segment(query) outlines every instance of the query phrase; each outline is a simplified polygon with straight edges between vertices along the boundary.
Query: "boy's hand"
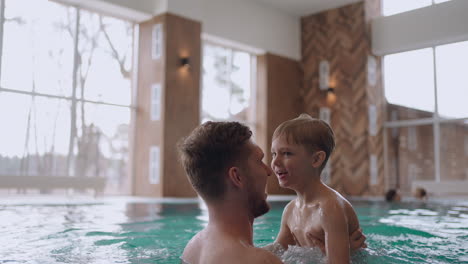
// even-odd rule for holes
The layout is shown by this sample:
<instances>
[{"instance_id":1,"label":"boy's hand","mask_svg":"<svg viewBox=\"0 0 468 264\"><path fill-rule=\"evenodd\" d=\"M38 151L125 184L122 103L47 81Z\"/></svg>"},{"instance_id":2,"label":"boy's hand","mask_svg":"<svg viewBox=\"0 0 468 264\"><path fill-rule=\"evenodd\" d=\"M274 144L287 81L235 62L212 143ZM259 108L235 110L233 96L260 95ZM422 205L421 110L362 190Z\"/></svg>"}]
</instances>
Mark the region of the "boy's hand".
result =
<instances>
[{"instance_id":1,"label":"boy's hand","mask_svg":"<svg viewBox=\"0 0 468 264\"><path fill-rule=\"evenodd\" d=\"M365 243L366 237L362 232L362 230L363 229L359 228L357 230L353 232L350 236L350 248L352 251L357 250L363 248L367 248L367 244Z\"/></svg>"},{"instance_id":2,"label":"boy's hand","mask_svg":"<svg viewBox=\"0 0 468 264\"><path fill-rule=\"evenodd\" d=\"M350 241L350 247L351 251L354 251L363 248L367 248L367 244L365 243L366 237L362 232L362 231L361 227L351 234L349 239ZM311 233L307 233L307 237L310 244L311 245L313 245L313 247L318 247L325 254L326 254L325 245L326 244L322 241L313 236L312 235Z\"/></svg>"}]
</instances>

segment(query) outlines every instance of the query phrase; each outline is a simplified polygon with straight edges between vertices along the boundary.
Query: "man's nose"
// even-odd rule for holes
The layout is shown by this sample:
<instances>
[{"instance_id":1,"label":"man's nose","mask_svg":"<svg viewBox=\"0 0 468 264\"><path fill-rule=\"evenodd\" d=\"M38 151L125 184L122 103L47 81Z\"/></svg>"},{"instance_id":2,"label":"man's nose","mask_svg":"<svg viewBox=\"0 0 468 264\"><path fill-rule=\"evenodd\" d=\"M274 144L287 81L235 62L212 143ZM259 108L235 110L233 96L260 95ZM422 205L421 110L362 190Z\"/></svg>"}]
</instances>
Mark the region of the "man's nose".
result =
<instances>
[{"instance_id":1,"label":"man's nose","mask_svg":"<svg viewBox=\"0 0 468 264\"><path fill-rule=\"evenodd\" d=\"M265 164L267 171L268 176L270 176L274 174L274 173L271 167Z\"/></svg>"}]
</instances>

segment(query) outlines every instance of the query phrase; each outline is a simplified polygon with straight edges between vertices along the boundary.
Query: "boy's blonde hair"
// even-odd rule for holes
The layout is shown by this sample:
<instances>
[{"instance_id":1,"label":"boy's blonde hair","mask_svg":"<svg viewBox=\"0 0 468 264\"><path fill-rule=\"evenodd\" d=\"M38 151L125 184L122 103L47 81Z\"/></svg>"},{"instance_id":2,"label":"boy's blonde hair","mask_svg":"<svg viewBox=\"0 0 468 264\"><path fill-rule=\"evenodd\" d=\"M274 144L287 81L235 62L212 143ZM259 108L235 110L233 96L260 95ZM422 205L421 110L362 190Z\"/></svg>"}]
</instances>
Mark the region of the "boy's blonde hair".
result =
<instances>
[{"instance_id":1,"label":"boy's blonde hair","mask_svg":"<svg viewBox=\"0 0 468 264\"><path fill-rule=\"evenodd\" d=\"M272 141L279 137L284 136L288 143L293 143L297 145L302 145L310 153L321 150L326 153L325 159L320 168L321 171L326 165L330 156L333 151L335 146L334 133L330 126L325 122L319 119L313 118L309 115L303 113L298 117L284 122L277 127L273 134Z\"/></svg>"}]
</instances>

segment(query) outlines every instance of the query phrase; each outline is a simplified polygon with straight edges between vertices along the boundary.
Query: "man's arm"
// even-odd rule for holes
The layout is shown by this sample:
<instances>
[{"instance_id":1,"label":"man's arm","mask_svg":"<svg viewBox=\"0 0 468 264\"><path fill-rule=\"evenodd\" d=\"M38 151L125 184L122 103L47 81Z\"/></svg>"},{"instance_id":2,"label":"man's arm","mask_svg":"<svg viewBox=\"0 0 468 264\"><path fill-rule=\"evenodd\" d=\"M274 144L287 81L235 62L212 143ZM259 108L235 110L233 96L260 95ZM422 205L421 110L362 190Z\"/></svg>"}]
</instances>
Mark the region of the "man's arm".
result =
<instances>
[{"instance_id":1,"label":"man's arm","mask_svg":"<svg viewBox=\"0 0 468 264\"><path fill-rule=\"evenodd\" d=\"M351 234L349 238L350 242L350 247L352 251L358 250L362 248L367 248L367 244L365 243L366 237L362 232L361 228L358 228ZM320 248L323 253L326 254L325 245L323 241L316 238L312 233L309 232L305 235L307 235L308 243L309 245L313 245L313 247L317 247Z\"/></svg>"},{"instance_id":2,"label":"man's arm","mask_svg":"<svg viewBox=\"0 0 468 264\"><path fill-rule=\"evenodd\" d=\"M321 221L325 234L325 246L326 252L328 259L328 263L336 263L341 264L346 263L350 263L350 244L348 227L347 218L343 208L339 205L337 201L331 201L324 205Z\"/></svg>"}]
</instances>

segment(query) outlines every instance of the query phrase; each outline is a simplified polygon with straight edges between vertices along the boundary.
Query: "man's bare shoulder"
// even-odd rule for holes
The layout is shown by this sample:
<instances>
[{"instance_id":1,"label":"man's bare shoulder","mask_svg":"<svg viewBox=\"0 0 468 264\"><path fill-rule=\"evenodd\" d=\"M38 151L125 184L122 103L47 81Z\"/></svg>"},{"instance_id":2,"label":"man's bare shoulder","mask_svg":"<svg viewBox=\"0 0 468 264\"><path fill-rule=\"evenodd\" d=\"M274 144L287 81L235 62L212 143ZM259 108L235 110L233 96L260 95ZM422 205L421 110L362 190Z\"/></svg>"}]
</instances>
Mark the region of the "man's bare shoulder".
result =
<instances>
[{"instance_id":1,"label":"man's bare shoulder","mask_svg":"<svg viewBox=\"0 0 468 264\"><path fill-rule=\"evenodd\" d=\"M280 264L282 263L278 257L266 250L243 244L231 239L222 239L218 237L214 242L212 238L208 238L202 231L192 238L186 247L182 256L182 260L189 264L197 264L201 263L205 264L218 263L230 264L245 263L260 264L267 263Z\"/></svg>"},{"instance_id":2,"label":"man's bare shoulder","mask_svg":"<svg viewBox=\"0 0 468 264\"><path fill-rule=\"evenodd\" d=\"M183 252L182 256L182 260L183 260L188 263L192 263L196 260L200 258L200 252L202 247L202 243L203 239L202 238L204 235L202 230L201 232L197 233L187 244Z\"/></svg>"}]
</instances>

